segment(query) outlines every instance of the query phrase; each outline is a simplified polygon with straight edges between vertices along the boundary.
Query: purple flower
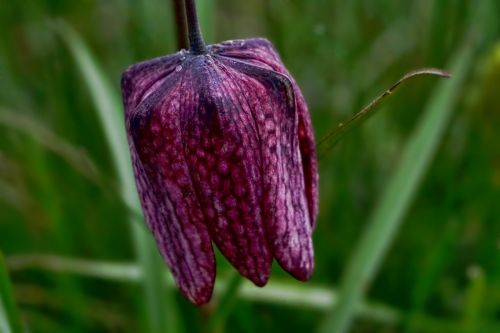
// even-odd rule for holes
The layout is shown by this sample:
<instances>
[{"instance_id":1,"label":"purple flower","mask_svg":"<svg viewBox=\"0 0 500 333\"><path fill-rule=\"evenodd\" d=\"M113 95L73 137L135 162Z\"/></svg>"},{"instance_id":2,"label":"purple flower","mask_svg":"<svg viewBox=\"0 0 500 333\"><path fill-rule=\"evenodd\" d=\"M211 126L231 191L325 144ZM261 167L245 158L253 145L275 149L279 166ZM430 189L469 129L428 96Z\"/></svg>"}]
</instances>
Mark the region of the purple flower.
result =
<instances>
[{"instance_id":1,"label":"purple flower","mask_svg":"<svg viewBox=\"0 0 500 333\"><path fill-rule=\"evenodd\" d=\"M127 130L137 185L146 219L161 252L183 294L194 303L201 304L210 301L215 277L215 263L212 241L239 272L258 286L266 285L273 258L288 272L299 280L309 280L313 271L312 231L318 208L318 178L314 139L307 107L299 88L285 68L270 42L264 39L249 39L226 42L209 46L201 52L184 51L131 66L123 73L122 86Z\"/></svg>"}]
</instances>

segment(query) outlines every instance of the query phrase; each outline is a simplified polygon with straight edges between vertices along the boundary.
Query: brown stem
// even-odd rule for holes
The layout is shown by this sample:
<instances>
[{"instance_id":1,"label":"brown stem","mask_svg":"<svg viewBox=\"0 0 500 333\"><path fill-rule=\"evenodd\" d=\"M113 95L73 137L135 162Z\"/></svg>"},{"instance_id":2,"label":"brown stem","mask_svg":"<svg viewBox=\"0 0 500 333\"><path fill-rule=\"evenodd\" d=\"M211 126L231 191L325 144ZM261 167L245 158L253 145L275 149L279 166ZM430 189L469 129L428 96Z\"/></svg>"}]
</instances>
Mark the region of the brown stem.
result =
<instances>
[{"instance_id":1,"label":"brown stem","mask_svg":"<svg viewBox=\"0 0 500 333\"><path fill-rule=\"evenodd\" d=\"M175 21L176 36L178 49L186 49L189 47L188 42L188 34L186 18L186 12L185 7L184 0L173 0L172 2Z\"/></svg>"},{"instance_id":2,"label":"brown stem","mask_svg":"<svg viewBox=\"0 0 500 333\"><path fill-rule=\"evenodd\" d=\"M196 9L196 4L195 0L185 0L185 6L189 36L190 50L193 54L203 54L208 52L200 30Z\"/></svg>"}]
</instances>

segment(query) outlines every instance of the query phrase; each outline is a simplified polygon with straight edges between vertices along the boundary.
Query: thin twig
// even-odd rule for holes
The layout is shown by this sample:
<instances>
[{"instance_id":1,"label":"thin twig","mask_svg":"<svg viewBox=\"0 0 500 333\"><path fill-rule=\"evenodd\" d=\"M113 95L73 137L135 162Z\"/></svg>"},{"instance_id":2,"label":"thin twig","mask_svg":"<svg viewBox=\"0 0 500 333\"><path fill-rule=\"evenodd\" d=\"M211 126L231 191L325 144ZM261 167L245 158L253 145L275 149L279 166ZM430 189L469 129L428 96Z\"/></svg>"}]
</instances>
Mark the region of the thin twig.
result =
<instances>
[{"instance_id":1,"label":"thin twig","mask_svg":"<svg viewBox=\"0 0 500 333\"><path fill-rule=\"evenodd\" d=\"M343 137L347 133L355 126L359 124L375 113L376 108L384 99L390 95L404 82L418 76L427 75L432 75L447 78L452 77L449 73L439 69L433 68L426 68L422 69L418 69L410 72L405 75L389 88L382 93L345 123L340 123L337 128L333 129L324 137L319 141L317 145L319 153L319 158L321 158L335 146Z\"/></svg>"},{"instance_id":2,"label":"thin twig","mask_svg":"<svg viewBox=\"0 0 500 333\"><path fill-rule=\"evenodd\" d=\"M186 18L186 13L185 9L184 0L172 0L172 4L174 15L175 21L175 25L177 44L178 49L186 49L189 47L188 40L188 34Z\"/></svg>"}]
</instances>

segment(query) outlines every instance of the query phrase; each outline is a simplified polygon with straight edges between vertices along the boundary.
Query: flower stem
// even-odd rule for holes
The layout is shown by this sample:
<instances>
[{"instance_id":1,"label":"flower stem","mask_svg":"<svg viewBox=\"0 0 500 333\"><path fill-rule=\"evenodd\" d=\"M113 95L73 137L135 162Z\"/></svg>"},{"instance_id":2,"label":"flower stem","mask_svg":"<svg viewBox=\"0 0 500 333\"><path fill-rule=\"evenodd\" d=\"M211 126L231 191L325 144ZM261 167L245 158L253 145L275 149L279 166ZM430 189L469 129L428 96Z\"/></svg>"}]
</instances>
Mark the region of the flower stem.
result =
<instances>
[{"instance_id":1,"label":"flower stem","mask_svg":"<svg viewBox=\"0 0 500 333\"><path fill-rule=\"evenodd\" d=\"M196 8L196 4L195 0L185 0L185 5L187 20L188 31L189 35L190 51L195 54L202 54L207 53L207 49L201 33L197 15Z\"/></svg>"},{"instance_id":2,"label":"flower stem","mask_svg":"<svg viewBox=\"0 0 500 333\"><path fill-rule=\"evenodd\" d=\"M186 18L186 13L185 9L184 0L174 0L172 2L175 21L176 36L178 49L186 49L189 47L188 42L188 36Z\"/></svg>"}]
</instances>

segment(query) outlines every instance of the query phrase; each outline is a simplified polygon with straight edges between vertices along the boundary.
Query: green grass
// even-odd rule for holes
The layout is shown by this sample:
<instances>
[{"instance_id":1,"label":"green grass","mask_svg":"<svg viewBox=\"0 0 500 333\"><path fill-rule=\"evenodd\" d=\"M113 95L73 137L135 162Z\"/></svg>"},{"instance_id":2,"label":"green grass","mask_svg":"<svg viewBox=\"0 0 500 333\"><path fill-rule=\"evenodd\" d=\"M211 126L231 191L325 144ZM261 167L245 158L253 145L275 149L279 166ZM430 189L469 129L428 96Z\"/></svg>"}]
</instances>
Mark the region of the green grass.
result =
<instances>
[{"instance_id":1,"label":"green grass","mask_svg":"<svg viewBox=\"0 0 500 333\"><path fill-rule=\"evenodd\" d=\"M261 290L238 278L222 257L218 258L218 276L213 303L201 309L193 307L177 292L144 224L136 194L125 136L119 88L120 74L129 64L176 51L170 0L50 1L1 2L0 11L0 246L7 265L0 264L0 331L63 332L280 332L321 330L325 332L491 333L500 331L498 304L500 297L500 254L498 250L500 183L499 160L500 6L496 0L415 0L400 2L382 0L198 1L203 32L208 42L262 35L270 39L299 83L310 106L317 139L343 123L405 73L416 68L437 67L452 72L452 80L420 78L402 86L379 106L375 115L351 131L331 150L327 149L320 162L320 214L315 235L316 270L312 280L305 284L293 280L276 266L269 285Z\"/></svg>"},{"instance_id":2,"label":"green grass","mask_svg":"<svg viewBox=\"0 0 500 333\"><path fill-rule=\"evenodd\" d=\"M12 288L10 279L8 273L4 258L2 252L0 252L0 322L0 331L7 333L19 333L23 331L22 324L14 297L12 293Z\"/></svg>"},{"instance_id":3,"label":"green grass","mask_svg":"<svg viewBox=\"0 0 500 333\"><path fill-rule=\"evenodd\" d=\"M350 260L342 279L338 305L332 308L331 313L321 328L320 332L347 332L353 320L357 306L373 280L381 262L396 236L401 223L416 194L418 187L430 164L448 123L451 114L468 73L474 49L468 42L457 53L456 59L451 62L450 70L454 76L449 82L442 82L430 99L429 103L405 149L398 167L384 191L375 208L374 212L364 233Z\"/></svg>"},{"instance_id":4,"label":"green grass","mask_svg":"<svg viewBox=\"0 0 500 333\"><path fill-rule=\"evenodd\" d=\"M148 321L148 330L153 333L168 332L179 333L179 324L175 315L177 311L175 303L165 291L165 284L163 280L164 263L158 259L158 254L151 236L144 226L144 220L138 217L141 209L134 180L125 131L122 107L117 89L113 89L105 77L102 71L94 61L90 52L78 35L68 26L61 23L58 28L73 57L90 92L104 130L118 176L122 200L126 207L130 209L128 221L131 235L134 243L137 259L143 273L143 284L146 306L145 310Z\"/></svg>"}]
</instances>

